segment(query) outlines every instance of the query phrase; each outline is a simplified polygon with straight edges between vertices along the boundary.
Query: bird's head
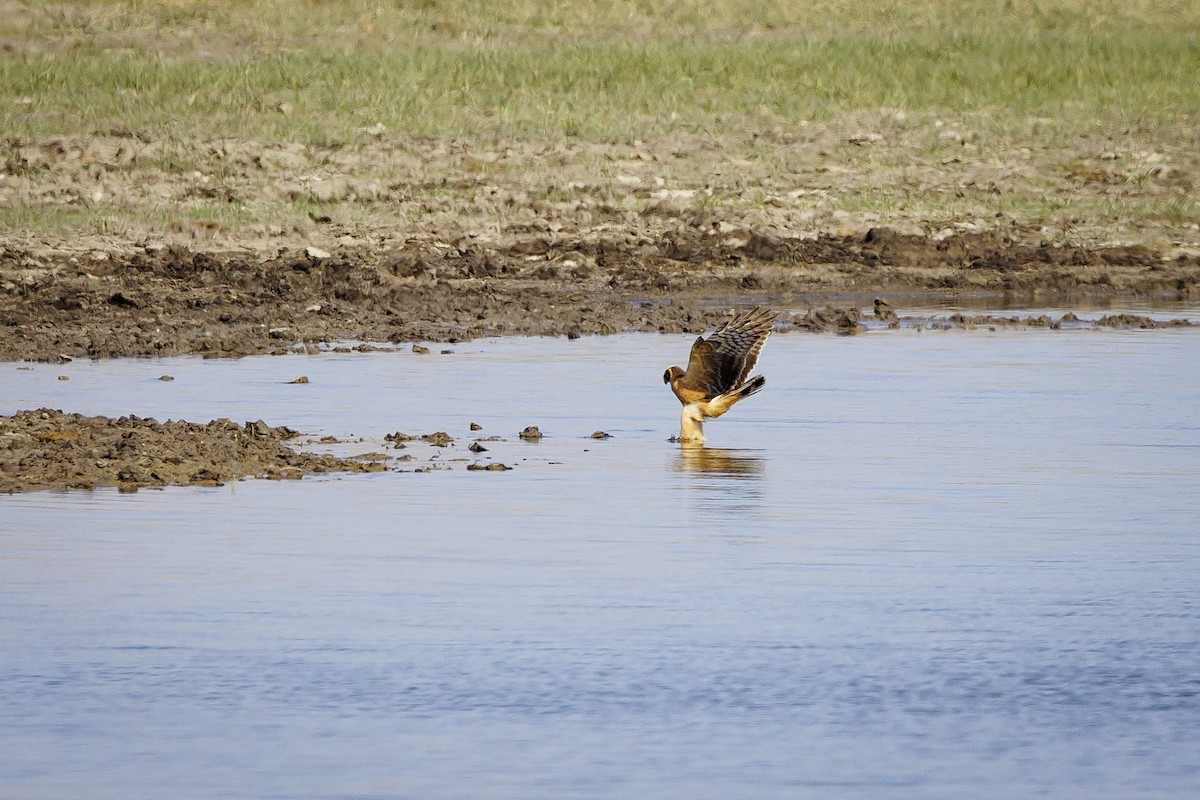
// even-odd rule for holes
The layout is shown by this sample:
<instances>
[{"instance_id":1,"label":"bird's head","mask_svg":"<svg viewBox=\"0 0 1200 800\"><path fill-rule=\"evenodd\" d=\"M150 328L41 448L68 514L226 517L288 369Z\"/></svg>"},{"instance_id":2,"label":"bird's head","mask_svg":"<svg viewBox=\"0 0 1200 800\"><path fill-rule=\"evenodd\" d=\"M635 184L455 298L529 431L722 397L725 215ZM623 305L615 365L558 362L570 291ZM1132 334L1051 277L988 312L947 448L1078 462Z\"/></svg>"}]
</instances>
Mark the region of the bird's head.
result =
<instances>
[{"instance_id":1,"label":"bird's head","mask_svg":"<svg viewBox=\"0 0 1200 800\"><path fill-rule=\"evenodd\" d=\"M670 366L664 373L663 380L665 384L669 384L676 379L683 376L684 372L679 366Z\"/></svg>"}]
</instances>

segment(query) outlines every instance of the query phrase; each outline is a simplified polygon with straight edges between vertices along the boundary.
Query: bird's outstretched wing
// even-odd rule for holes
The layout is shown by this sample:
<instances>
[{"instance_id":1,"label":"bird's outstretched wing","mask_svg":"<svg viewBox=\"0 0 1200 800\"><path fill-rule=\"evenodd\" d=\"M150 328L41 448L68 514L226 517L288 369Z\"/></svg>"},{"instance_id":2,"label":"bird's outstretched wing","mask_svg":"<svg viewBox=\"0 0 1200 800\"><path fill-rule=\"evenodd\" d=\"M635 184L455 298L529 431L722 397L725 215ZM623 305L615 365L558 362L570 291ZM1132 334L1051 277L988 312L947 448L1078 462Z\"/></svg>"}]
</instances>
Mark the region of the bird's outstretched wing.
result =
<instances>
[{"instance_id":1,"label":"bird's outstretched wing","mask_svg":"<svg viewBox=\"0 0 1200 800\"><path fill-rule=\"evenodd\" d=\"M701 392L711 398L732 390L741 385L754 367L764 344L772 328L775 317L773 312L756 307L739 313L723 324L708 338L699 337L692 347L687 369L680 382L683 388Z\"/></svg>"}]
</instances>

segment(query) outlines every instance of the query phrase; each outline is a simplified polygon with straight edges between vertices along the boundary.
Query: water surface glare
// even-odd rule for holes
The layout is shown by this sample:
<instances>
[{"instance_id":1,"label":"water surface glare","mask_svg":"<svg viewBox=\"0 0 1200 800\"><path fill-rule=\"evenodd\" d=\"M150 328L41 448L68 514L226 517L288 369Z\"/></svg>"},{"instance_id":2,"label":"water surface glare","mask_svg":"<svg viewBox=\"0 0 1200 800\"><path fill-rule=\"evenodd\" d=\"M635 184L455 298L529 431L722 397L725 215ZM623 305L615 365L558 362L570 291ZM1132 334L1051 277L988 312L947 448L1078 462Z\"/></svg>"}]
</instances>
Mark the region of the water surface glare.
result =
<instances>
[{"instance_id":1,"label":"water surface glare","mask_svg":"<svg viewBox=\"0 0 1200 800\"><path fill-rule=\"evenodd\" d=\"M678 424L678 405L660 379L666 365L683 362L692 337L635 335L590 339L485 341L454 345L451 355L358 354L209 361L188 358L0 367L0 411L48 406L91 414L268 421L323 435L451 432L463 454L470 420L510 440L493 446L512 472L387 473L119 494L113 490L0 497L0 798L70 797L709 798L1181 798L1200 790L1200 331L875 333L846 338L794 334L772 337L761 364L768 388L708 426L709 448L687 451L666 441ZM539 445L519 442L514 434L533 423L547 435Z\"/></svg>"}]
</instances>

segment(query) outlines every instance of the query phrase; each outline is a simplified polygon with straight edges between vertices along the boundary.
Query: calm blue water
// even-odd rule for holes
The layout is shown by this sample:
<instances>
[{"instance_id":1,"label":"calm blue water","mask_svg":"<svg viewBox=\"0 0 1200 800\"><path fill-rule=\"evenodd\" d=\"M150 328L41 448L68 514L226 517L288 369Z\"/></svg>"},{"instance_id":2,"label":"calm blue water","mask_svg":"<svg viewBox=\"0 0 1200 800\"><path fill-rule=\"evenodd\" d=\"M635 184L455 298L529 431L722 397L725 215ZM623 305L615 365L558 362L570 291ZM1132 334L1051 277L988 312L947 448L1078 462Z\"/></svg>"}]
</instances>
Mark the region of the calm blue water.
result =
<instances>
[{"instance_id":1,"label":"calm blue water","mask_svg":"<svg viewBox=\"0 0 1200 800\"><path fill-rule=\"evenodd\" d=\"M710 448L686 451L666 441L678 425L678 404L660 381L664 366L685 360L691 336L469 342L450 355L382 354L208 361L184 359L0 367L0 412L46 405L76 412L283 423L310 433L366 437L351 450L376 449L384 433L445 430L460 438L445 472L243 482L217 489L0 495L0 797L661 798L1184 798L1200 790L1200 332L1035 332L773 336L760 363L768 388L707 427ZM510 440L488 445L513 471L482 474L461 469L470 420ZM530 423L547 434L539 445L514 438Z\"/></svg>"}]
</instances>

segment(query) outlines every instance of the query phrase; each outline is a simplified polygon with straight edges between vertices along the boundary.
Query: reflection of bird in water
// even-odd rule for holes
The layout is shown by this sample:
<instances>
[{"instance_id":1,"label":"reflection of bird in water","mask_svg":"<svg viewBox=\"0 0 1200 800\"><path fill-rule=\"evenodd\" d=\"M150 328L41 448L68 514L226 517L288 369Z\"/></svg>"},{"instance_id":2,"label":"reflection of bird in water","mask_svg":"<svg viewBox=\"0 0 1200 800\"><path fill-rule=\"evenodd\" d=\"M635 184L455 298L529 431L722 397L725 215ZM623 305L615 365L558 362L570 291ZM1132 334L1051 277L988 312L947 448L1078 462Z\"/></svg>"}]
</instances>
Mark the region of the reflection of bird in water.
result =
<instances>
[{"instance_id":1,"label":"reflection of bird in water","mask_svg":"<svg viewBox=\"0 0 1200 800\"><path fill-rule=\"evenodd\" d=\"M726 535L736 530L739 539L754 527L745 525L747 519L763 510L762 484L764 463L762 459L745 451L710 448L695 443L685 443L679 448L675 470L685 475L684 481L689 493L687 505L703 515L710 522L723 519L726 514L734 525L717 525Z\"/></svg>"},{"instance_id":2,"label":"reflection of bird in water","mask_svg":"<svg viewBox=\"0 0 1200 800\"><path fill-rule=\"evenodd\" d=\"M775 313L757 307L739 313L723 324L709 338L698 337L692 346L686 371L673 365L664 372L664 383L669 384L683 406L679 442L704 442L703 423L705 419L721 416L738 401L760 390L766 382L762 375L747 379L772 328L775 317Z\"/></svg>"},{"instance_id":3,"label":"reflection of bird in water","mask_svg":"<svg viewBox=\"0 0 1200 800\"><path fill-rule=\"evenodd\" d=\"M756 456L746 455L744 451L710 448L695 444L685 444L679 451L678 467L680 471L728 476L758 477L763 469L762 460Z\"/></svg>"}]
</instances>

